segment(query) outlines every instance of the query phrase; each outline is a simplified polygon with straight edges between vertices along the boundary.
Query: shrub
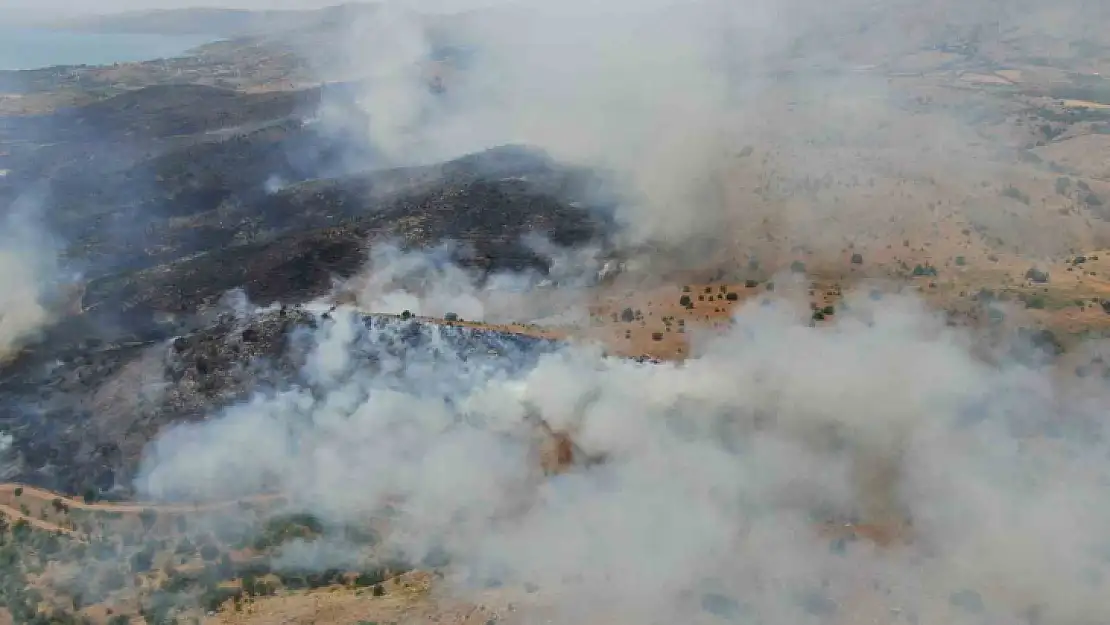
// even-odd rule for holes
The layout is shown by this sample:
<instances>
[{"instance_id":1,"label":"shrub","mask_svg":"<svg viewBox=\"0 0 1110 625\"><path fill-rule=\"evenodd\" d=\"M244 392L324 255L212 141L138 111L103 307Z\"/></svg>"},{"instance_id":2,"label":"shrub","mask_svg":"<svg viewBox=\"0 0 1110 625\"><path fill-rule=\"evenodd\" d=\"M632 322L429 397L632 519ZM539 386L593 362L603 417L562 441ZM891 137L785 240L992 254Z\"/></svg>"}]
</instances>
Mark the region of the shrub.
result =
<instances>
[{"instance_id":1,"label":"shrub","mask_svg":"<svg viewBox=\"0 0 1110 625\"><path fill-rule=\"evenodd\" d=\"M405 320L409 320L412 316L412 313L408 310L403 310L401 314L401 318Z\"/></svg>"},{"instance_id":2,"label":"shrub","mask_svg":"<svg viewBox=\"0 0 1110 625\"><path fill-rule=\"evenodd\" d=\"M805 273L806 269L805 263L799 260L797 260L792 262L790 269L793 273Z\"/></svg>"},{"instance_id":3,"label":"shrub","mask_svg":"<svg viewBox=\"0 0 1110 625\"><path fill-rule=\"evenodd\" d=\"M955 259L955 264L958 266L965 266L966 264L966 260L964 256L957 256Z\"/></svg>"},{"instance_id":4,"label":"shrub","mask_svg":"<svg viewBox=\"0 0 1110 625\"><path fill-rule=\"evenodd\" d=\"M23 489L22 487L18 487L14 489L14 494L17 498L23 494Z\"/></svg>"},{"instance_id":5,"label":"shrub","mask_svg":"<svg viewBox=\"0 0 1110 625\"><path fill-rule=\"evenodd\" d=\"M229 555L227 553L223 553L220 557L217 567L218 574L222 577L226 578L234 574L234 567Z\"/></svg>"},{"instance_id":6,"label":"shrub","mask_svg":"<svg viewBox=\"0 0 1110 625\"><path fill-rule=\"evenodd\" d=\"M130 563L132 573L141 573L150 570L153 562L153 552L145 548L133 554Z\"/></svg>"},{"instance_id":7,"label":"shrub","mask_svg":"<svg viewBox=\"0 0 1110 625\"><path fill-rule=\"evenodd\" d=\"M796 599L798 606L811 615L817 617L825 617L820 620L830 620L832 616L836 614L837 610L837 603L828 597L816 591L807 591L800 594Z\"/></svg>"},{"instance_id":8,"label":"shrub","mask_svg":"<svg viewBox=\"0 0 1110 625\"><path fill-rule=\"evenodd\" d=\"M738 300L738 294L734 292L730 292L726 294L726 300L729 301L734 302Z\"/></svg>"},{"instance_id":9,"label":"shrub","mask_svg":"<svg viewBox=\"0 0 1110 625\"><path fill-rule=\"evenodd\" d=\"M702 596L700 603L703 611L728 620L736 620L740 616L742 611L739 603L735 600L727 596L715 593L707 593Z\"/></svg>"},{"instance_id":10,"label":"shrub","mask_svg":"<svg viewBox=\"0 0 1110 625\"><path fill-rule=\"evenodd\" d=\"M975 613L981 613L984 609L984 603L979 593L973 590L968 589L952 593L949 598L950 605L960 608L968 612Z\"/></svg>"},{"instance_id":11,"label":"shrub","mask_svg":"<svg viewBox=\"0 0 1110 625\"><path fill-rule=\"evenodd\" d=\"M365 571L357 575L354 581L355 586L364 587L368 587L380 584L386 577L384 569L377 569L369 571Z\"/></svg>"},{"instance_id":12,"label":"shrub","mask_svg":"<svg viewBox=\"0 0 1110 625\"><path fill-rule=\"evenodd\" d=\"M630 308L626 307L627 308L623 309L620 315L620 319L624 322L629 323L635 320L635 315L634 311Z\"/></svg>"},{"instance_id":13,"label":"shrub","mask_svg":"<svg viewBox=\"0 0 1110 625\"><path fill-rule=\"evenodd\" d=\"M852 254L850 262L858 265L863 263L863 256L859 253Z\"/></svg>"},{"instance_id":14,"label":"shrub","mask_svg":"<svg viewBox=\"0 0 1110 625\"><path fill-rule=\"evenodd\" d=\"M220 555L220 549L214 544L209 543L201 546L200 553L202 559L209 562L217 559Z\"/></svg>"},{"instance_id":15,"label":"shrub","mask_svg":"<svg viewBox=\"0 0 1110 625\"><path fill-rule=\"evenodd\" d=\"M1020 190L1012 186L1008 186L1001 191L1001 195L1021 202L1025 204L1030 204L1030 197Z\"/></svg>"},{"instance_id":16,"label":"shrub","mask_svg":"<svg viewBox=\"0 0 1110 625\"><path fill-rule=\"evenodd\" d=\"M261 580L254 576L249 574L242 577L240 585L244 593L248 596L266 596L274 594L275 590L274 585L265 580Z\"/></svg>"},{"instance_id":17,"label":"shrub","mask_svg":"<svg viewBox=\"0 0 1110 625\"><path fill-rule=\"evenodd\" d=\"M242 589L231 587L216 586L203 594L201 598L201 602L207 612L215 612L219 610L221 606L229 600L237 599L242 596Z\"/></svg>"},{"instance_id":18,"label":"shrub","mask_svg":"<svg viewBox=\"0 0 1110 625\"><path fill-rule=\"evenodd\" d=\"M153 509L145 508L139 513L139 517L145 530L150 530L157 520L157 514Z\"/></svg>"},{"instance_id":19,"label":"shrub","mask_svg":"<svg viewBox=\"0 0 1110 625\"><path fill-rule=\"evenodd\" d=\"M679 302L680 306L682 306L689 309L692 305L692 301L689 295L684 295L680 297Z\"/></svg>"},{"instance_id":20,"label":"shrub","mask_svg":"<svg viewBox=\"0 0 1110 625\"><path fill-rule=\"evenodd\" d=\"M1035 268L1030 268L1025 275L1026 279L1036 283L1047 283L1049 280L1049 274L1045 271L1039 270Z\"/></svg>"}]
</instances>

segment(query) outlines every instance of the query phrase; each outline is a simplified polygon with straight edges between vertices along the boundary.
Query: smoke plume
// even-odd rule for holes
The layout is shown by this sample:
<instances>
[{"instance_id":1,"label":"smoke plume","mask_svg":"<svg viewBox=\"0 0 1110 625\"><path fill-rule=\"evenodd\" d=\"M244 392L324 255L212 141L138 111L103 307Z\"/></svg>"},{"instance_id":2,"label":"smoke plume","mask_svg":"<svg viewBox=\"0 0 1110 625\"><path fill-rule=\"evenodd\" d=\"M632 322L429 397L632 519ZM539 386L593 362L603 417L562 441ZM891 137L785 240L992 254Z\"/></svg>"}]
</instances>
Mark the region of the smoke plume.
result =
<instances>
[{"instance_id":1,"label":"smoke plume","mask_svg":"<svg viewBox=\"0 0 1110 625\"><path fill-rule=\"evenodd\" d=\"M523 600L524 620L651 622L749 621L767 623L1089 623L1110 614L1105 528L1110 519L1104 385L1012 359L979 357L977 335L950 327L917 299L852 297L830 326L812 327L810 311L782 299L741 308L726 333L701 335L684 363L647 364L607 357L597 345L530 343L504 334L478 342L478 330L405 320L366 322L359 310L499 321L536 321L582 304L581 287L605 265L593 251L569 252L548 286L537 275L478 277L452 263L453 248L408 252L378 245L365 273L341 286L343 304L298 337L311 345L296 383L262 392L199 423L167 429L147 450L136 485L144 497L172 500L232 499L273 490L336 526L389 516L382 549L418 563L445 558L443 591L470 600L486 585L540 589ZM430 19L390 5L351 27L338 72L361 79L365 137L385 166L437 162L505 143L538 145L557 159L614 172L623 194L616 213L625 249L686 266L757 255L764 241L784 253L885 247L935 229L942 218L969 238L987 229L1002 244L1047 254L1080 243L1105 226L1063 216L1054 231L1031 201L966 193L998 183L1005 166L990 159L1012 139L970 134L966 112L915 112L925 97L865 67L914 49L933 22L890 1L873 24L869 2L586 2L536 3ZM557 475L545 474L545 426L572 434L578 457L594 460ZM275 563L348 566L353 552L331 542L293 544ZM430 62L447 40L461 51L457 69ZM536 298L550 285L557 296L541 307Z\"/></svg>"},{"instance_id":2,"label":"smoke plume","mask_svg":"<svg viewBox=\"0 0 1110 625\"><path fill-rule=\"evenodd\" d=\"M987 364L971 355L971 337L944 324L914 299L874 301L854 297L851 312L831 327L811 328L787 303L743 308L731 329L683 364L643 364L610 358L589 347L528 347L505 340L499 356L475 357L448 328L426 327L432 338L395 351L384 347L406 336L405 324L367 326L351 309L340 309L314 333L301 387L257 397L203 423L170 429L148 452L138 486L147 497L232 498L272 487L332 523L356 523L391 506L398 521L385 546L417 561L435 552L449 555L448 589L466 598L484 583L533 584L561 618L698 619L704 609L772 623L849 622L879 617L896 622L1014 622L1035 613L1052 622L1088 622L1107 611L1105 527L1110 509L1102 484L1109 477L1102 410L1107 391L1092 383L1063 396L1049 372L1017 364ZM535 415L557 430L573 432L582 452L605 462L544 478L537 458ZM837 526L855 522L895 536L884 550L867 541L837 541Z\"/></svg>"},{"instance_id":3,"label":"smoke plume","mask_svg":"<svg viewBox=\"0 0 1110 625\"><path fill-rule=\"evenodd\" d=\"M480 271L461 268L454 260L466 252L457 245L445 244L426 250L404 250L394 244L384 243L372 247L365 270L338 285L336 299L355 303L362 310L378 313L401 314L407 311L412 315L441 318L451 313L465 320L492 323L555 323L570 324L588 320L585 287L596 283L604 265L600 251L592 248L568 249L559 247L540 237L534 237L526 242L531 251L544 260L548 270L542 275L537 272L502 272L484 276Z\"/></svg>"},{"instance_id":4,"label":"smoke plume","mask_svg":"<svg viewBox=\"0 0 1110 625\"><path fill-rule=\"evenodd\" d=\"M1037 140L1013 121L1031 105L986 91L958 93L922 70L937 49L974 43L987 68L1059 40L1077 40L1090 36L1079 15L1095 9L1078 1L1054 11L1039 2L970 3L935 1L926 12L910 2L815 1L611 0L604 2L527 0L497 5L451 3L452 13L428 16L389 2L357 21L329 49L329 74L359 81L361 117L330 109L332 122L373 146L384 164L430 163L509 143L539 146L561 161L612 171L622 197L616 213L624 249L666 269L719 265L753 253L777 264L802 249L823 264L840 257L847 246L880 254L891 240L917 239L943 219L981 235L985 244L1008 253L1060 254L1110 237L1106 222L1042 211L997 196L1010 183L1053 209L1064 208L1050 189L1056 173L1018 157ZM1038 92L1033 83L1014 88Z\"/></svg>"},{"instance_id":5,"label":"smoke plume","mask_svg":"<svg viewBox=\"0 0 1110 625\"><path fill-rule=\"evenodd\" d=\"M55 244L39 224L34 213L34 203L22 197L10 207L0 225L0 317L0 361L8 358L38 335L52 320L58 308L55 304L59 273Z\"/></svg>"},{"instance_id":6,"label":"smoke plume","mask_svg":"<svg viewBox=\"0 0 1110 625\"><path fill-rule=\"evenodd\" d=\"M499 145L518 143L540 146L562 161L580 163L617 172L627 193L623 218L630 243L691 238L719 225L720 200L715 180L733 132L726 69L726 34L735 12L724 3L686 11L681 3L656 2L641 3L528 3L481 12L472 20L466 12L429 19L387 3L364 24L353 25L345 57L351 61L347 73L363 80L362 108L369 121L364 134L390 164L436 162ZM457 52L446 63L428 62L440 54L446 40ZM442 95L428 90L431 78L446 86Z\"/></svg>"}]
</instances>

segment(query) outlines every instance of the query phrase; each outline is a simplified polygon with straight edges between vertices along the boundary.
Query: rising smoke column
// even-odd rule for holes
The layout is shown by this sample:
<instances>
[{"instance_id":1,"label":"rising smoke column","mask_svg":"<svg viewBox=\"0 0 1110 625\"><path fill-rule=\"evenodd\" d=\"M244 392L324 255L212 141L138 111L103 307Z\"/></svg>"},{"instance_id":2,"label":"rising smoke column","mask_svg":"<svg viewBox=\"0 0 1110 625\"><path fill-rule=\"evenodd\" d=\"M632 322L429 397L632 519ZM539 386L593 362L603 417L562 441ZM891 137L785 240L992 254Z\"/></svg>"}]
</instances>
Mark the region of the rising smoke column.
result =
<instances>
[{"instance_id":1,"label":"rising smoke column","mask_svg":"<svg viewBox=\"0 0 1110 625\"><path fill-rule=\"evenodd\" d=\"M610 358L585 346L538 350L506 340L490 355L463 347L448 329L426 328L403 349L385 347L416 326L373 326L342 310L315 332L301 387L258 396L200 424L172 428L154 444L144 462L139 485L145 496L230 497L273 485L331 523L358 522L388 502L398 511L397 529L382 545L418 561L433 551L450 555L446 589L467 598L486 580L537 585L562 619L706 619L705 606L774 623L827 622L881 616L897 622L979 622L983 617L1013 622L1035 612L1056 622L1081 622L1107 612L1104 526L1110 519L1110 501L1101 485L1110 477L1103 414L1107 391L1089 386L1073 398L1059 396L1050 373L1018 364L989 364L972 356L969 335L949 328L912 298L876 302L854 297L852 310L831 327L811 328L787 303L743 308L733 328L683 364L643 364ZM537 472L531 421L536 413L557 429L573 430L583 450L607 462L547 479ZM818 531L825 520L892 524L910 519L909 541L880 550L867 541L839 543Z\"/></svg>"},{"instance_id":2,"label":"rising smoke column","mask_svg":"<svg viewBox=\"0 0 1110 625\"><path fill-rule=\"evenodd\" d=\"M12 205L0 223L0 361L10 357L23 346L35 339L52 320L54 311L50 304L58 285L59 269L55 243L37 221L35 202L23 197Z\"/></svg>"}]
</instances>

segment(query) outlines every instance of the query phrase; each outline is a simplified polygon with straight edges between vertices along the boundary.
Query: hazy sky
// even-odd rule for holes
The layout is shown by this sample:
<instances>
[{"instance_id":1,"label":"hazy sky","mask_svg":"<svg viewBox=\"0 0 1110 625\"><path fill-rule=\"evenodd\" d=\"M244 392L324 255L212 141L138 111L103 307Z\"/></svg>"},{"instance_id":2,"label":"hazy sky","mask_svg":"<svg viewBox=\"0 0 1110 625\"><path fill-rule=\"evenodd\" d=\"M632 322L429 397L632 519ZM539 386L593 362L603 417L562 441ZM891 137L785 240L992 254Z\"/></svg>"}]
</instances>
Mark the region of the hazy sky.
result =
<instances>
[{"instance_id":1,"label":"hazy sky","mask_svg":"<svg viewBox=\"0 0 1110 625\"><path fill-rule=\"evenodd\" d=\"M0 9L33 10L65 10L83 13L93 13L140 9L178 8L192 6L217 6L243 8L300 8L324 6L341 2L325 0L148 0L101 0L78 2L67 0L0 0Z\"/></svg>"},{"instance_id":2,"label":"hazy sky","mask_svg":"<svg viewBox=\"0 0 1110 625\"><path fill-rule=\"evenodd\" d=\"M282 9L315 8L350 2L353 0L97 0L93 1L82 0L0 0L0 11L18 11L22 13L102 13L141 9L165 9L198 6L212 6L257 9ZM426 11L438 11L451 10L462 7L472 7L478 4L494 4L501 0L387 0L395 4L408 6Z\"/></svg>"}]
</instances>

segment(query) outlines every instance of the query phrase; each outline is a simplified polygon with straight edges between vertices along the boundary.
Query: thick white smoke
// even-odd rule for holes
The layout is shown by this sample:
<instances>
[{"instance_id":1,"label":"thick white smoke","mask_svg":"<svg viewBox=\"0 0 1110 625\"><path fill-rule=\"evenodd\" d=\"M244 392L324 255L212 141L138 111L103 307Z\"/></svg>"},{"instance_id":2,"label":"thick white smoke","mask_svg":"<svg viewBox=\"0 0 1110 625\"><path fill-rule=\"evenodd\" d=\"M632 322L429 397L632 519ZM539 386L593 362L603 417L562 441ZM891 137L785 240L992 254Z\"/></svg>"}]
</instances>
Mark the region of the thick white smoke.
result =
<instances>
[{"instance_id":1,"label":"thick white smoke","mask_svg":"<svg viewBox=\"0 0 1110 625\"><path fill-rule=\"evenodd\" d=\"M427 17L388 3L364 23L353 24L342 57L350 61L346 74L363 78L362 108L370 120L364 134L388 162L400 164L437 162L498 145L517 143L541 146L559 160L613 170L622 177L628 195L623 215L629 240L636 242L701 235L719 224L720 200L716 180L733 137L744 127L729 99L727 66L733 38L746 39L759 32L761 9L743 11L747 32L732 32L741 12L726 2L694 3L669 0L593 3L576 0L572 2L522 2L483 12ZM456 42L461 50L444 64L430 63L443 41ZM446 90L442 95L429 91L429 81L438 74Z\"/></svg>"},{"instance_id":2,"label":"thick white smoke","mask_svg":"<svg viewBox=\"0 0 1110 625\"><path fill-rule=\"evenodd\" d=\"M51 322L56 309L50 305L58 286L59 266L54 243L39 224L33 211L34 203L26 200L20 200L10 207L0 224L0 362L9 357L37 336Z\"/></svg>"},{"instance_id":3,"label":"thick white smoke","mask_svg":"<svg viewBox=\"0 0 1110 625\"><path fill-rule=\"evenodd\" d=\"M537 272L502 272L484 277L480 271L463 269L454 262L458 248L448 243L428 250L404 250L394 244L382 243L372 247L366 268L337 287L339 299L355 303L360 309L377 313L401 314L406 311L413 315L441 318L451 312L464 320L491 323L576 323L589 319L583 288L596 282L604 264L602 254L595 248L563 249L541 238L536 237L526 242L533 252L547 263L548 271L542 275Z\"/></svg>"},{"instance_id":4,"label":"thick white smoke","mask_svg":"<svg viewBox=\"0 0 1110 625\"><path fill-rule=\"evenodd\" d=\"M752 253L780 261L801 249L815 254L811 264L835 262L849 243L870 254L883 254L888 244L933 232L939 220L961 229L990 230L989 245L1046 256L1089 246L1109 232L1103 220L1071 218L1006 201L994 191L1009 184L1037 187L1031 196L1054 208L1051 171L1015 162L1030 137L1021 124L983 124L983 117L1014 117L1028 105L986 91L971 93L934 58L936 48L975 40L982 54L957 62L957 67L976 67L1026 55L1011 33L1029 31L1029 49L1085 38L1083 20L1096 8L1079 0L1052 12L1044 2L933 1L924 9L911 1L724 0L520 0L488 8L486 3L452 2L455 13L428 16L401 2L385 3L327 46L327 54L340 57L343 77L363 80L359 101L366 120L332 110L333 122L377 148L384 164L430 163L509 143L538 145L560 161L613 171L622 195L616 214L625 251L641 251L661 266L701 267ZM444 90L429 89L437 75Z\"/></svg>"},{"instance_id":5,"label":"thick white smoke","mask_svg":"<svg viewBox=\"0 0 1110 625\"><path fill-rule=\"evenodd\" d=\"M1011 622L1038 613L1049 622L1090 622L1109 611L1105 528L1110 519L1104 388L1087 387L1062 397L1049 373L1015 364L989 365L972 356L967 338L911 299L859 302L832 327L810 328L802 311L781 304L742 309L731 329L686 363L653 365L610 359L587 347L561 347L532 362L525 347L500 338L498 351L519 363L505 370L500 359L467 350L458 329L431 329L428 341L393 351L373 348L405 335L404 325L367 328L352 311L341 309L313 335L317 346L305 364L306 387L254 398L204 423L171 429L149 450L139 483L144 496L227 498L274 487L332 522L358 522L391 503L401 514L386 544L416 559L441 548L452 558L448 588L464 597L483 579L535 584L562 619L611 618L623 621L693 619L706 607L769 623L850 622L876 617L886 622ZM531 415L538 414L557 430L573 431L584 453L605 455L604 463L546 479L539 474ZM902 530L906 540L881 551L866 541L841 546L818 531L825 521L871 523Z\"/></svg>"},{"instance_id":6,"label":"thick white smoke","mask_svg":"<svg viewBox=\"0 0 1110 625\"><path fill-rule=\"evenodd\" d=\"M149 448L137 484L144 497L224 499L275 489L329 522L358 523L390 506L397 512L384 544L416 560L442 549L450 558L445 589L467 599L489 578L520 588L534 584L559 621L684 622L717 618L767 623L1089 623L1110 615L1105 529L1110 518L1105 408L1109 396L1099 381L1060 380L1057 372L977 357L974 336L952 329L915 299L858 299L828 327L810 328L808 311L783 303L741 309L727 334L703 337L683 364L642 364L604 357L595 346L564 346L538 357L508 336L476 344L468 329L403 324L366 326L351 308L341 307L315 330L301 385L260 394L199 424L170 428ZM848 236L882 247L935 227L942 202L953 224L974 215L978 196L946 189L979 187L999 170L991 140L964 135L965 125L950 114L910 114L917 92L898 93L882 74L836 74L852 64L881 64L927 39L910 34L926 16L901 17L902 1L881 3L874 20L861 14L872 2L541 1L434 21L388 5L344 41L347 71L365 78L366 137L390 164L433 162L507 143L536 144L558 159L615 171L625 184L618 216L626 242L653 251L680 247L695 262L709 262L709 241L744 234L796 235L784 245L840 250ZM379 246L366 274L345 285L361 309L487 320L536 320L534 302L520 302L446 261L446 251L402 253ZM539 470L537 415L603 462L549 478ZM1054 234L1031 208L1017 221L992 198L980 210L1015 227L1021 244ZM457 72L427 65L443 33L469 51ZM836 524L858 523L895 536L890 545L837 540ZM499 278L535 297L537 281L529 276ZM428 90L429 72L445 71L441 95ZM870 204L874 176L893 189Z\"/></svg>"}]
</instances>

